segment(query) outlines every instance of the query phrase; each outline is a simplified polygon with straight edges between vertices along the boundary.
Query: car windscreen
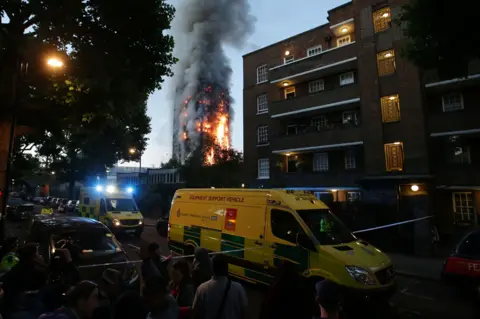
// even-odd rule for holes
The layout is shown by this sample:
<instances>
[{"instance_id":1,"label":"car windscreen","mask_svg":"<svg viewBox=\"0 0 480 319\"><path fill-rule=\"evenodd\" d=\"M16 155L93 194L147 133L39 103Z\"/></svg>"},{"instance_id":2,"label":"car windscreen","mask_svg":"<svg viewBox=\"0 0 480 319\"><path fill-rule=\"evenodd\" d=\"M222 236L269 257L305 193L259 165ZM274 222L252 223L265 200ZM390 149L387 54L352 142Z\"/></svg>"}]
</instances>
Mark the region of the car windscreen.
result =
<instances>
[{"instance_id":1,"label":"car windscreen","mask_svg":"<svg viewBox=\"0 0 480 319\"><path fill-rule=\"evenodd\" d=\"M297 212L315 236L321 245L334 245L352 242L356 239L346 226L335 216L327 209L315 209L313 210L298 210Z\"/></svg>"},{"instance_id":2,"label":"car windscreen","mask_svg":"<svg viewBox=\"0 0 480 319\"><path fill-rule=\"evenodd\" d=\"M133 199L129 198L106 198L106 201L107 211L137 211L138 209Z\"/></svg>"},{"instance_id":3,"label":"car windscreen","mask_svg":"<svg viewBox=\"0 0 480 319\"><path fill-rule=\"evenodd\" d=\"M83 253L107 253L109 252L113 253L122 251L120 245L111 233L105 229L97 228L84 229L71 231L60 234L54 234L52 238L54 246L56 249L72 247L72 245L78 248Z\"/></svg>"},{"instance_id":4,"label":"car windscreen","mask_svg":"<svg viewBox=\"0 0 480 319\"><path fill-rule=\"evenodd\" d=\"M17 212L30 212L34 211L34 206L32 205L22 205L17 207Z\"/></svg>"}]
</instances>

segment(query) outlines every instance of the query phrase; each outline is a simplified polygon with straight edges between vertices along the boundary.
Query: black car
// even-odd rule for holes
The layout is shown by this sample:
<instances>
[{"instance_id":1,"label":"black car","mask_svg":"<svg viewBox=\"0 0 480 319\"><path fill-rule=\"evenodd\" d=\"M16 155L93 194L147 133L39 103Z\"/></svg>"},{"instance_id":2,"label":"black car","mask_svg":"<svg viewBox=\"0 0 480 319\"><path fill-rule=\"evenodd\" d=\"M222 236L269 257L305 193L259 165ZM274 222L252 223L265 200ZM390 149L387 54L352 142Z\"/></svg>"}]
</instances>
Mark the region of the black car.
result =
<instances>
[{"instance_id":1,"label":"black car","mask_svg":"<svg viewBox=\"0 0 480 319\"><path fill-rule=\"evenodd\" d=\"M97 221L86 218L70 216L60 216L38 215L32 219L28 234L28 242L35 242L39 244L40 252L48 264L51 261L55 254L56 249L62 249L66 248L70 250L74 263L79 266L82 279L97 281L101 278L103 271L108 268L113 268L119 271L123 274L125 282L130 287L136 287L139 283L139 277L136 271L135 265L131 263L123 263L129 260L125 251L110 230L103 224ZM117 264L91 267L84 267L107 263L121 263Z\"/></svg>"},{"instance_id":2,"label":"black car","mask_svg":"<svg viewBox=\"0 0 480 319\"><path fill-rule=\"evenodd\" d=\"M25 201L19 198L9 198L7 202L7 218L14 221L27 220L33 216L35 211L35 207L34 204Z\"/></svg>"}]
</instances>

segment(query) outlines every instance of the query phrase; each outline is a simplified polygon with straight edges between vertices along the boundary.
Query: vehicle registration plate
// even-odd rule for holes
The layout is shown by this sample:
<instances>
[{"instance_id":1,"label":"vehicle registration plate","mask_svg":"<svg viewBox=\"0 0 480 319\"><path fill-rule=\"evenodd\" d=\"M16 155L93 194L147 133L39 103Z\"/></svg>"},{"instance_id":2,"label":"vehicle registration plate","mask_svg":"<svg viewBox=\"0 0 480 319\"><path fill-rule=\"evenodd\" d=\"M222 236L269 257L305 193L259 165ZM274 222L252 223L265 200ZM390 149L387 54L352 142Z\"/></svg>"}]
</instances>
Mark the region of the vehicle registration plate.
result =
<instances>
[{"instance_id":1,"label":"vehicle registration plate","mask_svg":"<svg viewBox=\"0 0 480 319\"><path fill-rule=\"evenodd\" d=\"M128 233L134 233L135 231L135 229L130 229L125 231Z\"/></svg>"}]
</instances>

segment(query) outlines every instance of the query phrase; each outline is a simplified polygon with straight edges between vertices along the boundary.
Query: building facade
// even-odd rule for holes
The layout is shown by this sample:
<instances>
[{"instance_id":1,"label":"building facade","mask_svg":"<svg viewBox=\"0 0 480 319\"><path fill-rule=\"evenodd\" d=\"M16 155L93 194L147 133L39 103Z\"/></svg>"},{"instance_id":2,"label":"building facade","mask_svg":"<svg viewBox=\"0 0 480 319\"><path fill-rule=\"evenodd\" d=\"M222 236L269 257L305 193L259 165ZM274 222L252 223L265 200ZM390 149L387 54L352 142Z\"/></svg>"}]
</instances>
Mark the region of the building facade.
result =
<instances>
[{"instance_id":1,"label":"building facade","mask_svg":"<svg viewBox=\"0 0 480 319\"><path fill-rule=\"evenodd\" d=\"M480 69L472 65L469 78L440 80L435 72L423 73L399 54L405 41L400 27L394 22L406 0L375 1L371 0L354 0L328 11L328 23L248 54L244 55L244 150L245 164L251 187L273 187L307 189L317 192L318 196L345 208L359 202L365 214L357 227L425 217L432 215L441 234L447 236L454 233L460 228L477 224L480 207L480 127L476 120L480 114L478 86L480 82ZM416 251L424 251L431 238L429 223L416 223L396 228L405 242Z\"/></svg>"},{"instance_id":2,"label":"building facade","mask_svg":"<svg viewBox=\"0 0 480 319\"><path fill-rule=\"evenodd\" d=\"M160 168L156 169L145 169L145 171L140 174L138 172L118 173L116 179L118 184L135 186L142 185L174 184L180 184L182 183L179 170L177 169L165 169Z\"/></svg>"}]
</instances>

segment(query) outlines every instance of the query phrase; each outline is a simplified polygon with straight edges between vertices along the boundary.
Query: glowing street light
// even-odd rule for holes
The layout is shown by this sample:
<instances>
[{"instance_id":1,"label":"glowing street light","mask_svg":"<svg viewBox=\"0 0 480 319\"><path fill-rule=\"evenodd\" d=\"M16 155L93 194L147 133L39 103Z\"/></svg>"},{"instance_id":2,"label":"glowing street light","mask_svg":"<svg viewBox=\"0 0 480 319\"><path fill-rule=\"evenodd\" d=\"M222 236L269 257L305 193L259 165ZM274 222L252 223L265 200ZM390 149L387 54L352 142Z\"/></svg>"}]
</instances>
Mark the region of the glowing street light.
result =
<instances>
[{"instance_id":1,"label":"glowing street light","mask_svg":"<svg viewBox=\"0 0 480 319\"><path fill-rule=\"evenodd\" d=\"M56 174L54 170L53 172L52 170L51 175L55 175Z\"/></svg>"},{"instance_id":2,"label":"glowing street light","mask_svg":"<svg viewBox=\"0 0 480 319\"><path fill-rule=\"evenodd\" d=\"M136 153L136 149L132 148L130 148L129 151L130 154L135 154Z\"/></svg>"},{"instance_id":3,"label":"glowing street light","mask_svg":"<svg viewBox=\"0 0 480 319\"><path fill-rule=\"evenodd\" d=\"M63 67L64 64L63 61L55 57L52 57L47 60L47 65L53 68L59 68Z\"/></svg>"}]
</instances>

